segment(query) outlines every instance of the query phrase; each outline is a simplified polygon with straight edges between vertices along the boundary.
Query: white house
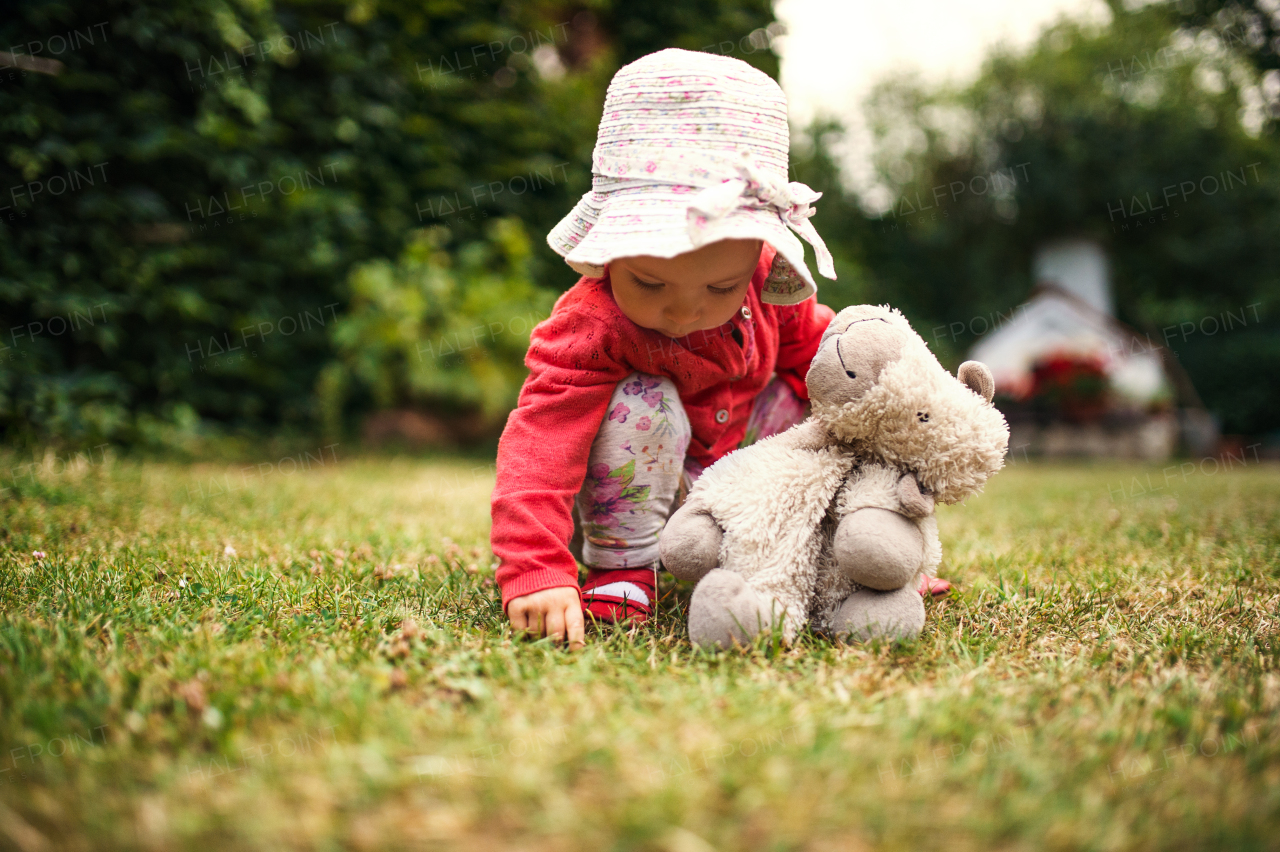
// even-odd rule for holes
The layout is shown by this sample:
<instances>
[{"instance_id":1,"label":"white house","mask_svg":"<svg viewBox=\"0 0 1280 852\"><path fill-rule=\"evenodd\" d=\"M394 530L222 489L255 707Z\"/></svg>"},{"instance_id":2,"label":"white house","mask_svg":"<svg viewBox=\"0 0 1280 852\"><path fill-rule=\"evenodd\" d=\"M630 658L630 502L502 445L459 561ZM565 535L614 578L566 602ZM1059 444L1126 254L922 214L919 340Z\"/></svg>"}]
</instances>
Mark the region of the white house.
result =
<instances>
[{"instance_id":1,"label":"white house","mask_svg":"<svg viewBox=\"0 0 1280 852\"><path fill-rule=\"evenodd\" d=\"M1033 267L1037 286L1030 298L974 346L968 356L991 367L998 395L1015 402L1010 409L1011 452L1029 452L1051 455L1104 455L1162 459L1172 454L1179 436L1179 415L1173 410L1176 397L1195 394L1184 374L1163 347L1114 318L1107 257L1099 245L1086 239L1048 243L1036 253ZM1057 354L1075 356L1098 364L1106 376L1109 390L1107 410L1092 423L1047 423L1028 416L1017 416L1017 402L1027 400L1033 389L1035 365ZM1182 413L1183 431L1193 445L1217 439L1204 434L1207 416L1192 399L1193 411Z\"/></svg>"}]
</instances>

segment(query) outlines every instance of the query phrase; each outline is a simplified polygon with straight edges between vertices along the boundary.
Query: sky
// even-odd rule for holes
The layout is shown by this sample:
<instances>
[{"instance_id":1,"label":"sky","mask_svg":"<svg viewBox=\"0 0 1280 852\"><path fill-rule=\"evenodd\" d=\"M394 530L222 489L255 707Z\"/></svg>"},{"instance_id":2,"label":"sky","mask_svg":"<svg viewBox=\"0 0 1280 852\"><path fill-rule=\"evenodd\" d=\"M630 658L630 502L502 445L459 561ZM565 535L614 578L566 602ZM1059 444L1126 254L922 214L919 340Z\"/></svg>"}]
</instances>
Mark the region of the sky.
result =
<instances>
[{"instance_id":1,"label":"sky","mask_svg":"<svg viewBox=\"0 0 1280 852\"><path fill-rule=\"evenodd\" d=\"M1023 45L1031 43L1044 26L1062 15L1105 21L1108 14L1101 0L857 0L777 0L774 13L787 27L787 35L774 44L781 56L781 83L789 98L793 128L806 126L817 114L831 114L841 119L849 130L845 155L846 177L854 188L865 190L871 186L869 139L861 120L860 103L878 79L913 69L930 81L964 81L975 77L986 51L996 43Z\"/></svg>"}]
</instances>

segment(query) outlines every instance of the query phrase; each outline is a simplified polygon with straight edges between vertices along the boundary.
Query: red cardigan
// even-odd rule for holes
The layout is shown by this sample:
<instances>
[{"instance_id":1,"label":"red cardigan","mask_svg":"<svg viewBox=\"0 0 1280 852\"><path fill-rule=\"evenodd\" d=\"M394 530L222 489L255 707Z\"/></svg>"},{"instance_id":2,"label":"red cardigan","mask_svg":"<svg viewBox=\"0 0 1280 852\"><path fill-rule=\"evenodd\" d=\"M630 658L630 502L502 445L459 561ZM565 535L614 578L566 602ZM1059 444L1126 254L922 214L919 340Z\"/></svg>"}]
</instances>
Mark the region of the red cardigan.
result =
<instances>
[{"instance_id":1,"label":"red cardigan","mask_svg":"<svg viewBox=\"0 0 1280 852\"><path fill-rule=\"evenodd\" d=\"M762 304L759 294L775 253L766 243L744 302L751 318L741 311L726 325L675 340L634 324L618 309L608 278L582 278L558 300L549 318L533 329L525 364L531 370L499 442L495 486L491 501L492 522L491 547L502 563L495 574L505 608L511 599L553 587L578 586L578 567L567 546L573 532L572 503L584 481L589 453L617 384L633 371L668 377L675 384L693 430L688 453L704 467L736 448L743 439L752 403L775 372L803 399L808 398L804 379L821 337L835 313L812 298L792 307ZM742 346L732 336L736 327L744 337Z\"/></svg>"}]
</instances>

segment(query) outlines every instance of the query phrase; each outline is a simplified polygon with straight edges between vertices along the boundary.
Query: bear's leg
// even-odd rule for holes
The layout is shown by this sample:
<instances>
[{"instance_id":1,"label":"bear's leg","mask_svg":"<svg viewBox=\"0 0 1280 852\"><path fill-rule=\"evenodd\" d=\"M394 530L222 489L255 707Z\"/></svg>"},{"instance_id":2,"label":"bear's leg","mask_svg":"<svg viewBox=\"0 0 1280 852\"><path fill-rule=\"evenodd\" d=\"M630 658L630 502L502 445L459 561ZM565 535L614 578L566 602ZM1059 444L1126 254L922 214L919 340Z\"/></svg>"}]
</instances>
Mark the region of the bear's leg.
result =
<instances>
[{"instance_id":1,"label":"bear's leg","mask_svg":"<svg viewBox=\"0 0 1280 852\"><path fill-rule=\"evenodd\" d=\"M715 569L706 575L695 589L689 608L689 629L691 642L700 647L707 648L713 647L728 648L736 644L748 645L758 633L770 630L775 622L785 617L784 606L774 598L761 595L749 586L741 575L722 569Z\"/></svg>"},{"instance_id":2,"label":"bear's leg","mask_svg":"<svg viewBox=\"0 0 1280 852\"><path fill-rule=\"evenodd\" d=\"M878 508L863 508L850 513L839 524L833 541L833 551L837 566L855 583L871 589L886 591L902 588L912 581L922 568L925 554L925 539L917 523L896 512Z\"/></svg>"},{"instance_id":3,"label":"bear's leg","mask_svg":"<svg viewBox=\"0 0 1280 852\"><path fill-rule=\"evenodd\" d=\"M673 514L662 531L659 542L662 565L675 577L682 580L699 581L710 571L717 567L723 532L714 519L705 512L697 510L687 503Z\"/></svg>"},{"instance_id":4,"label":"bear's leg","mask_svg":"<svg viewBox=\"0 0 1280 852\"><path fill-rule=\"evenodd\" d=\"M851 594L839 608L832 620L836 635L848 641L865 641L876 637L893 640L919 635L925 621L924 601L912 582L896 590L883 592L865 588Z\"/></svg>"}]
</instances>

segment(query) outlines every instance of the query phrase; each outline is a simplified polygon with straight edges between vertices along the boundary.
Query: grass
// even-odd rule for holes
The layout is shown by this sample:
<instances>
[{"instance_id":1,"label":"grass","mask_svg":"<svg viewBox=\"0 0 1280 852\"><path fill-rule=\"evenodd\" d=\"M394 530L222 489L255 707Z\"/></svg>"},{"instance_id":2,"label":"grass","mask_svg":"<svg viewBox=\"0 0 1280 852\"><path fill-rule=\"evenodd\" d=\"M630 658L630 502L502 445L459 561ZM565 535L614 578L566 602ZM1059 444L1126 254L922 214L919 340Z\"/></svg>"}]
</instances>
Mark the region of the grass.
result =
<instances>
[{"instance_id":1,"label":"grass","mask_svg":"<svg viewBox=\"0 0 1280 852\"><path fill-rule=\"evenodd\" d=\"M930 609L924 635L900 645L840 646L807 634L790 650L764 642L744 653L701 654L687 644L682 614L691 589L664 581L662 609L653 627L600 634L580 653L513 639L500 618L487 542L489 471L466 462L370 459L326 463L292 473L121 461L25 469L0 500L0 843L14 848L289 849L456 847L471 849L1035 849L1276 848L1280 841L1280 680L1276 642L1280 587L1280 470L1262 463L1163 479L1160 469L1013 465L966 505L940 509L945 569L959 591Z\"/></svg>"}]
</instances>

